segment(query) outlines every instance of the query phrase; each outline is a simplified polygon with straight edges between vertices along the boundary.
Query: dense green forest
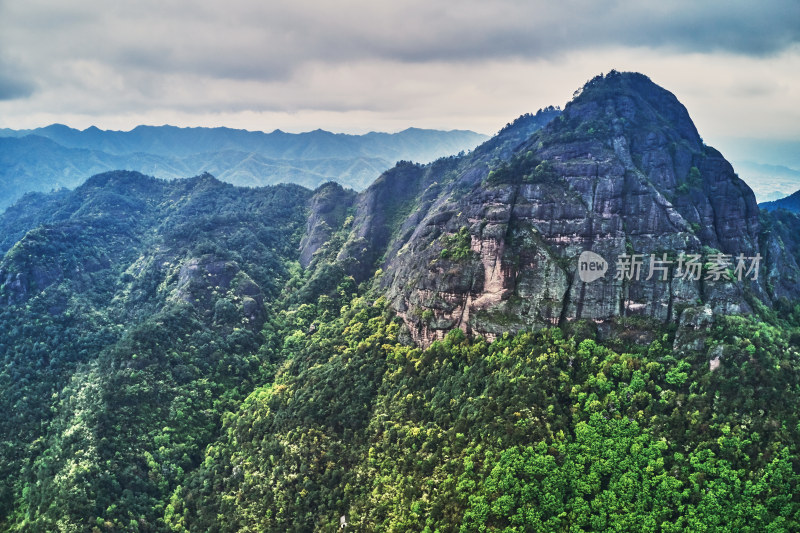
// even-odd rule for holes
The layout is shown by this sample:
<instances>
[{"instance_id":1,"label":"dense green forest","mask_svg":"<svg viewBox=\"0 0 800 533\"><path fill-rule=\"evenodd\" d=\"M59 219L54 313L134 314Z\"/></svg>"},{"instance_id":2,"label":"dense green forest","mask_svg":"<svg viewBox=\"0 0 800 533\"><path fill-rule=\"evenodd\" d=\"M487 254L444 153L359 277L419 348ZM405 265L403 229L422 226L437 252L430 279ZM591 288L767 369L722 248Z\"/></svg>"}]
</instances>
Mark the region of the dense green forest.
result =
<instances>
[{"instance_id":1,"label":"dense green forest","mask_svg":"<svg viewBox=\"0 0 800 533\"><path fill-rule=\"evenodd\" d=\"M591 335L554 329L503 337L492 343L467 340L458 329L424 351L397 343L399 323L386 313L384 300L357 297L333 313L329 309L336 295L322 295L318 302L283 314L279 327L301 333L279 349L286 361L271 384L255 389L236 412L223 416L223 437L208 448L202 465L175 490L165 514L172 531L335 531L341 514L359 531L720 531L792 531L800 527L800 500L798 496L798 371L800 306L791 313L791 321L772 324L753 318L725 317L699 330L697 336L725 353L725 363L712 373L705 356L675 358L670 331L648 346L596 342Z\"/></svg>"},{"instance_id":2,"label":"dense green forest","mask_svg":"<svg viewBox=\"0 0 800 533\"><path fill-rule=\"evenodd\" d=\"M617 75L591 80L560 119L554 109L521 117L473 153L424 165L400 162L360 195L329 182L314 191L291 185L239 189L207 175L169 182L122 170L95 176L73 191L26 195L0 218L0 460L0 530L26 532L338 531L343 517L348 531L436 532L621 531L799 531L800 521L800 307L797 300L798 216L784 211L758 214L753 196L711 148L701 145L686 113L643 77ZM661 234L640 233L625 213L608 215L621 235L611 244L643 252L670 246L751 246L765 257L760 281L740 286L674 285L684 299L646 308L628 294L601 319L569 303L577 292L567 274L576 248L560 247L584 211L558 212L569 201L588 210L580 186L593 202L584 235L599 241L613 200L626 208L654 201L672 218ZM539 314L546 304L534 291L563 283L563 305L549 322ZM627 120L598 121L594 98L614 107L620 90ZM662 130L663 154L648 133L665 122L680 124L680 131ZM720 190L731 200L727 218L718 218ZM551 215L538 227L530 220L538 205ZM588 150L611 161L604 177ZM682 171L677 182L663 171L667 164ZM526 278L536 265L550 277ZM456 324L453 308L471 316ZM492 278L491 259L505 277ZM563 222L565 234L545 233ZM595 300L594 314L607 310Z\"/></svg>"},{"instance_id":3,"label":"dense green forest","mask_svg":"<svg viewBox=\"0 0 800 533\"><path fill-rule=\"evenodd\" d=\"M199 464L206 444L215 436L221 413L232 408L256 385L271 377L270 362L260 355L266 301L273 301L296 266L284 258L294 253L305 216L299 207L308 197L308 191L296 186L241 190L206 176L167 183L137 174L119 172L94 177L53 210L39 211L47 218L6 253L1 269L18 272L0 286L2 332L1 407L8 415L3 422L2 475L2 509L6 526L37 531L85 530L87 522L103 515L122 528L140 519L153 524L172 488L171 483ZM150 474L156 457L163 466Z\"/></svg>"}]
</instances>

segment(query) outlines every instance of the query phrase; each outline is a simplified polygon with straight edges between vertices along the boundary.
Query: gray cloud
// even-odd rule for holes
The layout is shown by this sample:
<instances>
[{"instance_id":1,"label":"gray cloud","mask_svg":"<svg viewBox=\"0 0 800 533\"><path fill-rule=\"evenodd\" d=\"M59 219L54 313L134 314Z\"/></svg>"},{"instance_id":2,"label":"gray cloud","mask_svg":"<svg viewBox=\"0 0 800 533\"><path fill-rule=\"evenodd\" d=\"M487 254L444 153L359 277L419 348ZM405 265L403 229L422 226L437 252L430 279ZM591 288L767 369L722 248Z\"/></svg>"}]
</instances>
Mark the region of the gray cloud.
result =
<instances>
[{"instance_id":1,"label":"gray cloud","mask_svg":"<svg viewBox=\"0 0 800 533\"><path fill-rule=\"evenodd\" d=\"M0 56L0 101L5 100L13 100L30 96L34 91L35 87L34 83L20 67L5 59Z\"/></svg>"},{"instance_id":2,"label":"gray cloud","mask_svg":"<svg viewBox=\"0 0 800 533\"><path fill-rule=\"evenodd\" d=\"M696 84L707 74L703 62L694 62L691 71L680 64L687 56L702 55L731 78L729 100L775 93L770 102L790 101L796 84L781 68L744 85L734 69L753 60L781 66L774 58L800 53L800 4L794 0L753 3L717 0L664 2L571 0L557 2L406 0L391 3L371 0L315 1L311 0L200 2L192 0L78 0L58 3L47 0L0 1L0 57L14 58L15 67L0 69L0 98L17 98L12 104L0 106L0 121L33 124L59 117L134 117L129 120L168 120L148 118L247 112L280 114L289 120L309 111L338 117L350 112L382 117L394 124L437 120L445 126L470 127L504 123L515 115L548 104L561 104L587 77L614 68L641 70L652 75L661 67L668 81L678 84L694 75ZM701 91L719 90L711 83L703 82Z\"/></svg>"},{"instance_id":3,"label":"gray cloud","mask_svg":"<svg viewBox=\"0 0 800 533\"><path fill-rule=\"evenodd\" d=\"M514 0L445 2L413 1L385 3L370 1L332 2L239 2L199 3L191 1L155 2L108 2L97 0L46 5L32 1L6 7L3 46L13 48L25 42L24 54L41 61L42 68L53 62L85 58L111 64L122 70L127 67L157 72L182 72L237 79L287 79L298 65L311 61L344 62L374 59L409 62L468 61L513 57L557 59L561 54L588 47L621 46L664 48L685 52L724 52L757 56L777 53L800 40L800 4L793 0L753 3L721 1L642 2L630 0L605 3L578 1L536 3Z\"/></svg>"},{"instance_id":4,"label":"gray cloud","mask_svg":"<svg viewBox=\"0 0 800 533\"><path fill-rule=\"evenodd\" d=\"M22 98L29 96L33 93L33 85L30 81L21 79L16 79L7 75L6 73L0 73L0 100L12 100Z\"/></svg>"}]
</instances>

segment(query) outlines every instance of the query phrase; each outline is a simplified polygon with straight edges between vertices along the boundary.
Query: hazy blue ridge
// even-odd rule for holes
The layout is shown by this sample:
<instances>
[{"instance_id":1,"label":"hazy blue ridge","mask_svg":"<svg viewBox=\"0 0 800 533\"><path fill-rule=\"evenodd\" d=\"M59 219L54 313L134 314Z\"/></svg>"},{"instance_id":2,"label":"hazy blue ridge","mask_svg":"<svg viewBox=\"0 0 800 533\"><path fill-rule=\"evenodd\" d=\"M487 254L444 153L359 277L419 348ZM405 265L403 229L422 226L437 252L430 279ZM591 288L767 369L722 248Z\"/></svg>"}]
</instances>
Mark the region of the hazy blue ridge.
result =
<instances>
[{"instance_id":1,"label":"hazy blue ridge","mask_svg":"<svg viewBox=\"0 0 800 533\"><path fill-rule=\"evenodd\" d=\"M282 183L294 183L313 188L332 180L357 190L363 189L398 160L424 162L470 150L486 139L485 135L463 130L442 131L411 128L394 134L373 132L363 135L337 134L321 130L297 134L276 130L270 133L222 128L180 128L172 126L139 126L128 132L101 130L95 127L79 130L58 124L32 130L0 129L0 209L7 207L27 192L45 192L64 187L73 189L94 174L114 170L131 170L165 179L174 179L210 172L224 181L240 186L261 186Z\"/></svg>"}]
</instances>

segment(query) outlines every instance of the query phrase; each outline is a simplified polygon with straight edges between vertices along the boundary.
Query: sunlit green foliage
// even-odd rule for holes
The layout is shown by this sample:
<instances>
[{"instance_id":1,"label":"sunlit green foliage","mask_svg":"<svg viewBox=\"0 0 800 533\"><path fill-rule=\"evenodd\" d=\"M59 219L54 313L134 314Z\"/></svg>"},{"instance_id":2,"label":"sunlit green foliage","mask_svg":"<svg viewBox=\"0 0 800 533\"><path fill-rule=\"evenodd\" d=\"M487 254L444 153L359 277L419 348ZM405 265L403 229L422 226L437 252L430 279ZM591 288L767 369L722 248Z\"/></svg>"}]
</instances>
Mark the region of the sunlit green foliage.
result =
<instances>
[{"instance_id":1,"label":"sunlit green foliage","mask_svg":"<svg viewBox=\"0 0 800 533\"><path fill-rule=\"evenodd\" d=\"M443 237L442 242L443 247L440 253L440 258L445 259L449 259L457 261L469 258L472 254L471 245L471 236L467 227L461 227L457 233Z\"/></svg>"},{"instance_id":2,"label":"sunlit green foliage","mask_svg":"<svg viewBox=\"0 0 800 533\"><path fill-rule=\"evenodd\" d=\"M174 498L170 512L175 530L335 531L342 513L355 528L372 531L672 531L725 529L791 531L800 525L800 500L795 496L798 486L797 347L790 346L781 330L750 318L724 318L713 328L710 342L726 347L726 362L712 374L705 358L676 359L666 336L647 347L619 353L593 341L565 338L559 329L503 337L493 343L466 340L458 329L426 350L401 345L396 339L397 326L379 305L358 299L337 318L299 343L295 357L280 370L274 384L255 391L226 423L226 435L210 449L204 464ZM757 382L766 397L741 404ZM769 400L774 389L785 390L783 402Z\"/></svg>"}]
</instances>

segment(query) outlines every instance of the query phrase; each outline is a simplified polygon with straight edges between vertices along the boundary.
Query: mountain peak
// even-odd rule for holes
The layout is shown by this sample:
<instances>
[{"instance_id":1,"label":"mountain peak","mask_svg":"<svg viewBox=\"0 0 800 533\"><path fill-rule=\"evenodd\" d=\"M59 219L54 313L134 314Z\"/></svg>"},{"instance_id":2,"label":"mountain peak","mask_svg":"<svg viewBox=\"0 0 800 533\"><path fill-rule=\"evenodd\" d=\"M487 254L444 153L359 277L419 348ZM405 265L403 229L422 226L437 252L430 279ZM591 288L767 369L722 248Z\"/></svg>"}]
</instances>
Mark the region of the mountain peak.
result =
<instances>
[{"instance_id":1,"label":"mountain peak","mask_svg":"<svg viewBox=\"0 0 800 533\"><path fill-rule=\"evenodd\" d=\"M520 117L464 159L416 168L398 168L384 174L360 198L354 222L355 232L340 257L358 267L350 270L357 279L363 279L380 267L388 298L419 344L426 345L456 328L492 339L499 333L586 320L596 323L612 323L620 316L640 315L659 322L679 321L681 310L700 301L714 310L746 312L750 309L739 285L718 286L643 279L630 284L612 275L588 285L575 276L579 257L584 251L600 255L612 266L621 255L634 253L643 258L666 252L672 257L714 249L730 255L755 256L758 248L759 216L753 193L717 151L704 145L684 106L674 96L642 74L613 72L589 80L562 112L553 108ZM763 282L755 281L749 289L765 299ZM385 213L411 212L391 225Z\"/></svg>"},{"instance_id":2,"label":"mountain peak","mask_svg":"<svg viewBox=\"0 0 800 533\"><path fill-rule=\"evenodd\" d=\"M73 133L78 131L66 125L58 123L54 123L47 126L33 130L39 132L62 133Z\"/></svg>"},{"instance_id":3,"label":"mountain peak","mask_svg":"<svg viewBox=\"0 0 800 533\"><path fill-rule=\"evenodd\" d=\"M687 142L693 151L700 151L704 144L687 110L672 93L653 82L644 74L633 72L620 72L613 70L605 75L599 75L589 80L574 93L574 99L565 106L563 121L554 121L552 127L559 131L571 130L579 135L582 128L587 132L616 136L625 135L631 139L659 133L671 142Z\"/></svg>"},{"instance_id":4,"label":"mountain peak","mask_svg":"<svg viewBox=\"0 0 800 533\"><path fill-rule=\"evenodd\" d=\"M575 91L574 96L576 97L592 89L612 89L619 92L629 89L643 91L658 89L664 90L657 85L647 76L638 72L621 72L613 69L606 74L600 74L587 81L582 87Z\"/></svg>"},{"instance_id":5,"label":"mountain peak","mask_svg":"<svg viewBox=\"0 0 800 533\"><path fill-rule=\"evenodd\" d=\"M652 81L648 76L637 72L620 72L612 69L609 73L597 75L589 80L581 87L574 92L572 103L580 101L606 99L611 96L616 97L627 96L631 97L636 96L647 99L657 99L666 98L671 100L669 104L676 104L685 110L673 94Z\"/></svg>"}]
</instances>

